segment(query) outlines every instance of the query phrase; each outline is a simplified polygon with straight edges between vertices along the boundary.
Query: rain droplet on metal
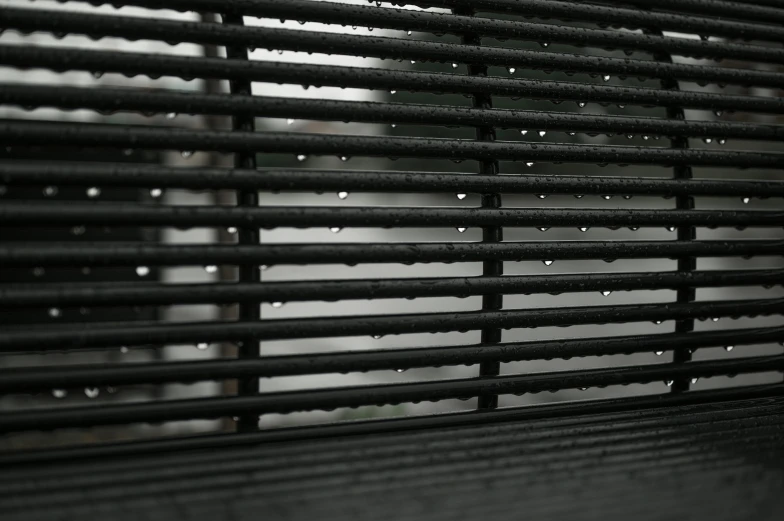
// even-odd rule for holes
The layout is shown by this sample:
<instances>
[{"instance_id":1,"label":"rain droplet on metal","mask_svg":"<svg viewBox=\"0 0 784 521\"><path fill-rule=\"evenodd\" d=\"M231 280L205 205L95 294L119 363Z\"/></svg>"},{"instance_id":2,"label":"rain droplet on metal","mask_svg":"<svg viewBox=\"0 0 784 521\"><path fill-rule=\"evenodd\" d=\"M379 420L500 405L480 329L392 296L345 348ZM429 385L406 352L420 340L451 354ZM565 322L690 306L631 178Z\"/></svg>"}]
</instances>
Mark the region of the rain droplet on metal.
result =
<instances>
[{"instance_id":1,"label":"rain droplet on metal","mask_svg":"<svg viewBox=\"0 0 784 521\"><path fill-rule=\"evenodd\" d=\"M300 154L296 156L296 159L300 162L302 162L306 160L308 156L303 154Z\"/></svg>"},{"instance_id":2,"label":"rain droplet on metal","mask_svg":"<svg viewBox=\"0 0 784 521\"><path fill-rule=\"evenodd\" d=\"M544 137L546 135L546 131L544 130L540 130L539 132L538 130L538 134L540 137Z\"/></svg>"},{"instance_id":3,"label":"rain droplet on metal","mask_svg":"<svg viewBox=\"0 0 784 521\"><path fill-rule=\"evenodd\" d=\"M612 294L612 291L608 290L603 290L599 293L601 293L603 297L604 296L606 297Z\"/></svg>"},{"instance_id":4,"label":"rain droplet on metal","mask_svg":"<svg viewBox=\"0 0 784 521\"><path fill-rule=\"evenodd\" d=\"M203 343L198 343L196 344L196 348L199 350L205 350L209 348L209 344L205 342L201 342Z\"/></svg>"},{"instance_id":5,"label":"rain droplet on metal","mask_svg":"<svg viewBox=\"0 0 784 521\"><path fill-rule=\"evenodd\" d=\"M751 200L750 197L744 197L741 199L744 204L748 204L750 201Z\"/></svg>"},{"instance_id":6,"label":"rain droplet on metal","mask_svg":"<svg viewBox=\"0 0 784 521\"><path fill-rule=\"evenodd\" d=\"M340 227L330 227L329 230L333 233L338 233L343 229Z\"/></svg>"},{"instance_id":7,"label":"rain droplet on metal","mask_svg":"<svg viewBox=\"0 0 784 521\"><path fill-rule=\"evenodd\" d=\"M85 395L89 398L95 398L99 395L100 391L97 387L86 387L84 390Z\"/></svg>"},{"instance_id":8,"label":"rain droplet on metal","mask_svg":"<svg viewBox=\"0 0 784 521\"><path fill-rule=\"evenodd\" d=\"M456 227L456 229L459 233L463 233L469 228L465 227Z\"/></svg>"},{"instance_id":9,"label":"rain droplet on metal","mask_svg":"<svg viewBox=\"0 0 784 521\"><path fill-rule=\"evenodd\" d=\"M283 302L277 301L273 302L272 301L271 306L274 308L280 308L283 306Z\"/></svg>"},{"instance_id":10,"label":"rain droplet on metal","mask_svg":"<svg viewBox=\"0 0 784 521\"><path fill-rule=\"evenodd\" d=\"M163 190L159 188L154 188L150 189L150 196L155 199L159 198L163 195Z\"/></svg>"},{"instance_id":11,"label":"rain droplet on metal","mask_svg":"<svg viewBox=\"0 0 784 521\"><path fill-rule=\"evenodd\" d=\"M524 164L528 167L531 167L536 163L532 162L527 162Z\"/></svg>"},{"instance_id":12,"label":"rain droplet on metal","mask_svg":"<svg viewBox=\"0 0 784 521\"><path fill-rule=\"evenodd\" d=\"M467 194L463 193L457 193L456 195L457 199L462 200L466 198L467 196Z\"/></svg>"},{"instance_id":13,"label":"rain droplet on metal","mask_svg":"<svg viewBox=\"0 0 784 521\"><path fill-rule=\"evenodd\" d=\"M67 391L64 389L53 389L52 392L53 397L60 399L65 398L67 395Z\"/></svg>"},{"instance_id":14,"label":"rain droplet on metal","mask_svg":"<svg viewBox=\"0 0 784 521\"><path fill-rule=\"evenodd\" d=\"M216 273L218 271L218 267L215 265L207 265L203 267L206 273L212 274Z\"/></svg>"},{"instance_id":15,"label":"rain droplet on metal","mask_svg":"<svg viewBox=\"0 0 784 521\"><path fill-rule=\"evenodd\" d=\"M527 136L528 130L522 129L521 129L520 131L521 135L525 136L526 134Z\"/></svg>"},{"instance_id":16,"label":"rain droplet on metal","mask_svg":"<svg viewBox=\"0 0 784 521\"><path fill-rule=\"evenodd\" d=\"M172 120L176 118L178 113L172 112L165 114L166 119Z\"/></svg>"},{"instance_id":17,"label":"rain droplet on metal","mask_svg":"<svg viewBox=\"0 0 784 521\"><path fill-rule=\"evenodd\" d=\"M61 316L61 311L59 308L53 307L48 309L48 315L53 318L57 318Z\"/></svg>"},{"instance_id":18,"label":"rain droplet on metal","mask_svg":"<svg viewBox=\"0 0 784 521\"><path fill-rule=\"evenodd\" d=\"M673 380L666 380L665 383L668 387L672 386L674 382Z\"/></svg>"},{"instance_id":19,"label":"rain droplet on metal","mask_svg":"<svg viewBox=\"0 0 784 521\"><path fill-rule=\"evenodd\" d=\"M337 192L338 199L344 200L349 196L349 192L343 191Z\"/></svg>"},{"instance_id":20,"label":"rain droplet on metal","mask_svg":"<svg viewBox=\"0 0 784 521\"><path fill-rule=\"evenodd\" d=\"M554 262L554 260L544 260L542 261L545 266L551 266Z\"/></svg>"},{"instance_id":21,"label":"rain droplet on metal","mask_svg":"<svg viewBox=\"0 0 784 521\"><path fill-rule=\"evenodd\" d=\"M589 227L578 227L578 230L582 232L587 232L589 229Z\"/></svg>"},{"instance_id":22,"label":"rain droplet on metal","mask_svg":"<svg viewBox=\"0 0 784 521\"><path fill-rule=\"evenodd\" d=\"M287 125L293 125L291 124L295 123L295 119L288 118L286 121L287 123Z\"/></svg>"},{"instance_id":23,"label":"rain droplet on metal","mask_svg":"<svg viewBox=\"0 0 784 521\"><path fill-rule=\"evenodd\" d=\"M655 354L657 356L662 356L664 352L665 351L655 351L654 355Z\"/></svg>"},{"instance_id":24,"label":"rain droplet on metal","mask_svg":"<svg viewBox=\"0 0 784 521\"><path fill-rule=\"evenodd\" d=\"M147 276L150 272L150 271L149 267L145 266L137 266L135 271L138 276L142 277Z\"/></svg>"},{"instance_id":25,"label":"rain droplet on metal","mask_svg":"<svg viewBox=\"0 0 784 521\"><path fill-rule=\"evenodd\" d=\"M183 150L182 152L181 150L181 156L185 159L187 159L193 156L194 152L192 151L187 150Z\"/></svg>"},{"instance_id":26,"label":"rain droplet on metal","mask_svg":"<svg viewBox=\"0 0 784 521\"><path fill-rule=\"evenodd\" d=\"M610 81L611 77L610 75L603 75L602 77L603 81L607 82Z\"/></svg>"},{"instance_id":27,"label":"rain droplet on metal","mask_svg":"<svg viewBox=\"0 0 784 521\"><path fill-rule=\"evenodd\" d=\"M548 194L536 194L537 198L542 199L544 199L548 197Z\"/></svg>"},{"instance_id":28,"label":"rain droplet on metal","mask_svg":"<svg viewBox=\"0 0 784 521\"><path fill-rule=\"evenodd\" d=\"M100 188L96 187L89 187L86 191L87 196L91 198L94 198L99 196L101 192Z\"/></svg>"},{"instance_id":29,"label":"rain droplet on metal","mask_svg":"<svg viewBox=\"0 0 784 521\"><path fill-rule=\"evenodd\" d=\"M724 347L725 351L729 352L733 350L734 348L734 346L732 345L728 345Z\"/></svg>"}]
</instances>

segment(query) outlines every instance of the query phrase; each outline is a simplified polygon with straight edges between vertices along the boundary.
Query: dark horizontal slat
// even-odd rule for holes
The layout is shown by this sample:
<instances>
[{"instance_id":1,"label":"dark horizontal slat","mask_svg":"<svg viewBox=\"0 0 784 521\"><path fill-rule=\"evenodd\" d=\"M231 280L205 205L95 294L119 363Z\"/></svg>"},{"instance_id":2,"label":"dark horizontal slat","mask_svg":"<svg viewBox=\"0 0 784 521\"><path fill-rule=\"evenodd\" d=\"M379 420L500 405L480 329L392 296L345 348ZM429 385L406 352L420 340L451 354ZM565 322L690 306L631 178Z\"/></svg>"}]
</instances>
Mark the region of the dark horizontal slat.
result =
<instances>
[{"instance_id":1,"label":"dark horizontal slat","mask_svg":"<svg viewBox=\"0 0 784 521\"><path fill-rule=\"evenodd\" d=\"M782 341L784 337L784 327L657 335L583 338L512 343L374 350L279 356L265 356L257 359L188 361L184 362L78 365L6 369L0 371L0 393L48 392L52 389L59 389L146 384L181 383L251 377L273 377L314 374L343 373L363 371L473 364L492 361L505 363L519 361L671 351L674 347L694 349L711 347L742 346Z\"/></svg>"},{"instance_id":2,"label":"dark horizontal slat","mask_svg":"<svg viewBox=\"0 0 784 521\"><path fill-rule=\"evenodd\" d=\"M607 3L615 3L623 5L632 5L644 8L697 14L702 15L709 12L711 16L752 20L768 23L784 23L784 3L774 0L769 1L761 0L754 0L750 1L744 0L727 1L713 0L611 0Z\"/></svg>"},{"instance_id":3,"label":"dark horizontal slat","mask_svg":"<svg viewBox=\"0 0 784 521\"><path fill-rule=\"evenodd\" d=\"M170 38L205 44L234 45L301 52L335 54L389 59L455 62L524 68L671 79L716 83L784 87L784 74L768 71L619 58L548 52L382 37L323 32L268 28L229 27L217 24L203 24L191 22L173 22L134 18L81 14L73 16L72 31L78 30L82 20L93 20L81 33L95 32L138 39L144 35L165 41ZM43 17L40 22L62 20L64 15ZM66 24L60 23L60 30L66 30ZM153 61L154 56L148 56L145 61Z\"/></svg>"},{"instance_id":4,"label":"dark horizontal slat","mask_svg":"<svg viewBox=\"0 0 784 521\"><path fill-rule=\"evenodd\" d=\"M115 405L102 407L78 407L6 413L0 416L0 432L5 432L72 427L228 417L246 414L265 414L369 405L379 405L424 400L438 400L475 397L480 395L538 392L551 390L647 382L680 378L695 378L755 372L775 371L784 368L784 356L772 356L725 360L581 370L534 374L447 380L441 381L331 388L286 392L264 393L253 396L208 398Z\"/></svg>"},{"instance_id":5,"label":"dark horizontal slat","mask_svg":"<svg viewBox=\"0 0 784 521\"><path fill-rule=\"evenodd\" d=\"M223 304L243 302L284 302L299 301L428 297L453 296L460 297L489 294L523 294L602 291L678 289L676 288L774 285L784 281L784 270L749 270L745 271L660 272L650 273L603 273L486 277L458 277L355 280L280 281L257 284L240 283L204 284L171 284L167 285L136 283L130 285L116 284L18 284L0 285L0 307L15 308L29 306L99 306L187 304L202 303Z\"/></svg>"},{"instance_id":6,"label":"dark horizontal slat","mask_svg":"<svg viewBox=\"0 0 784 521\"><path fill-rule=\"evenodd\" d=\"M172 76L184 78L204 78L243 79L260 82L292 83L306 85L347 87L365 89L406 90L422 92L449 92L469 94L476 92L506 96L526 96L546 99L662 106L674 106L715 110L730 110L775 113L784 113L784 99L667 90L493 77L485 77L357 67L328 66L307 64L203 58L80 49L47 48L34 46L0 45L0 64L24 69L45 68L60 72L78 70L122 73L127 75Z\"/></svg>"},{"instance_id":7,"label":"dark horizontal slat","mask_svg":"<svg viewBox=\"0 0 784 521\"><path fill-rule=\"evenodd\" d=\"M110 243L49 243L42 245L27 243L0 243L0 264L10 267L91 266L172 266L218 264L257 264L261 265L298 264L414 263L423 262L479 262L489 259L512 261L580 259L657 258L690 256L723 257L766 255L784 255L784 241L742 241L579 241L511 242L492 244L470 243L351 243L329 244L269 244L262 246L224 245L177 245Z\"/></svg>"},{"instance_id":8,"label":"dark horizontal slat","mask_svg":"<svg viewBox=\"0 0 784 521\"><path fill-rule=\"evenodd\" d=\"M456 34L473 33L488 37L517 39L658 52L685 56L727 58L784 64L784 51L778 48L667 37L655 35L516 21L498 20L467 16L396 9L380 9L372 7L302 0L257 0L246 13L265 18L289 19L322 23ZM25 32L41 31L64 34L86 34L93 37L112 36L135 40L144 39L253 47L270 47L261 34L269 28L223 25L94 14L58 11L5 8L0 15L0 25ZM778 41L784 41L784 30L770 26L762 27L770 32L779 32ZM736 22L740 26L734 34L760 27ZM220 9L219 4L214 2L212 8Z\"/></svg>"},{"instance_id":9,"label":"dark horizontal slat","mask_svg":"<svg viewBox=\"0 0 784 521\"><path fill-rule=\"evenodd\" d=\"M52 145L73 146L244 152L257 152L348 156L393 157L420 157L482 160L539 161L594 163L681 165L784 169L784 154L725 150L691 149L678 149L625 146L555 144L539 144L503 141L489 142L459 139L314 134L299 133L215 131L120 125L0 120L0 139L8 145Z\"/></svg>"},{"instance_id":10,"label":"dark horizontal slat","mask_svg":"<svg viewBox=\"0 0 784 521\"><path fill-rule=\"evenodd\" d=\"M12 84L0 84L0 104L15 104L26 108L43 107L55 107L63 109L90 109L102 112L135 111L146 113L169 113L250 115L262 117L379 123L401 123L451 126L455 125L472 126L482 125L570 132L593 132L694 137L734 138L778 141L784 139L784 126L751 124L720 121L692 121L566 113L545 113L538 111L483 109L464 107L328 100L321 99L238 96L181 92L148 91L114 88L82 88L59 86Z\"/></svg>"},{"instance_id":11,"label":"dark horizontal slat","mask_svg":"<svg viewBox=\"0 0 784 521\"><path fill-rule=\"evenodd\" d=\"M643 27L656 27L666 30L679 30L688 33L779 41L783 38L781 28L775 25L764 25L741 22L737 19L761 21L771 24L784 21L784 15L780 9L763 8L758 5L739 5L726 2L719 3L694 1L668 0L666 4L657 3L657 0L636 0L642 3L646 1L654 7L665 7L687 13L725 15L720 18L657 12L648 10L573 2L530 0L415 0L407 2L395 1L395 5L410 4L424 7L469 8L484 11L530 15L567 20L593 21L601 24L620 23L632 28ZM164 8L185 11L225 12L230 14L265 17L274 15L268 11L271 5L284 4L285 0L273 3L267 0L111 0L111 5L130 5L154 9ZM292 18L301 19L311 7L304 4L302 16ZM371 11L380 12L376 17L382 17L388 9ZM634 2L619 2L628 5ZM772 7L783 7L780 3ZM306 2L297 2L298 6ZM736 18L732 20L723 17Z\"/></svg>"},{"instance_id":12,"label":"dark horizontal slat","mask_svg":"<svg viewBox=\"0 0 784 521\"><path fill-rule=\"evenodd\" d=\"M248 338L271 340L352 336L368 336L476 330L486 328L521 328L646 321L659 321L710 317L714 318L777 314L784 312L784 299L763 299L765 300L712 301L666 304L641 304L618 306L599 306L513 310L419 314L350 316L323 318L297 318L251 322L168 323L128 322L93 324L66 324L59 326L40 325L34 329L12 326L7 327L0 339L0 352L70 349L151 344L179 344L230 341L241 341Z\"/></svg>"},{"instance_id":13,"label":"dark horizontal slat","mask_svg":"<svg viewBox=\"0 0 784 521\"><path fill-rule=\"evenodd\" d=\"M279 227L456 227L486 226L525 227L588 227L655 226L672 227L680 225L705 226L784 226L784 212L719 210L684 210L533 208L498 209L431 207L304 207L268 206L252 208L209 206L158 206L116 203L45 203L36 201L14 202L6 203L0 207L0 226L51 226L55 223L60 225L165 226L189 227L208 226L253 226L268 229Z\"/></svg>"},{"instance_id":14,"label":"dark horizontal slat","mask_svg":"<svg viewBox=\"0 0 784 521\"><path fill-rule=\"evenodd\" d=\"M371 434L386 434L415 430L426 433L428 429L477 425L491 425L506 421L529 421L565 422L569 425L581 423L597 414L612 414L614 420L632 419L651 414L662 407L677 406L686 407L717 403L735 405L732 400L767 400L784 393L784 384L767 384L719 389L593 400L585 400L486 410L476 410L418 416L361 420L323 424L317 427L300 426L260 430L246 433L216 434L204 434L148 440L102 444L84 444L61 448L29 450L18 450L12 453L0 453L0 464L17 472L30 463L46 463L50 467L53 462L77 462L81 466L112 457L122 456L126 462L131 461L127 456L155 455L157 463L168 457L180 458L185 451L246 446L297 440L320 440L327 443L330 438L345 436L363 436L369 440Z\"/></svg>"},{"instance_id":15,"label":"dark horizontal slat","mask_svg":"<svg viewBox=\"0 0 784 521\"><path fill-rule=\"evenodd\" d=\"M0 181L6 184L31 185L123 186L145 188L232 189L337 191L360 192L406 192L437 193L446 192L479 193L489 190L502 193L625 195L658 195L668 197L683 195L750 197L784 197L784 181L748 181L737 179L716 179L678 180L663 178L580 176L499 175L491 176L426 172L299 169L267 169L253 170L195 167L176 167L112 163L46 162L0 162Z\"/></svg>"}]
</instances>

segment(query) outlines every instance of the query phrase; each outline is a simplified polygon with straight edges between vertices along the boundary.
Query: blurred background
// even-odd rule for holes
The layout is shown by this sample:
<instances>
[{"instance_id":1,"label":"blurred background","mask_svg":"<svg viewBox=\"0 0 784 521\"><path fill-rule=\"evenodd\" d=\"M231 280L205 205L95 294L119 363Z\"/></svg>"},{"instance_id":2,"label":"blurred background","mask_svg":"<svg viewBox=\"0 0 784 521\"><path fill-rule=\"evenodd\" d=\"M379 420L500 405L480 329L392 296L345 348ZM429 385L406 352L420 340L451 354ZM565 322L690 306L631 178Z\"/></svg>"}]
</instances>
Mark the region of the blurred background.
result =
<instances>
[{"instance_id":1,"label":"blurred background","mask_svg":"<svg viewBox=\"0 0 784 521\"><path fill-rule=\"evenodd\" d=\"M234 383L203 382L199 384L111 388L53 389L50 394L2 396L0 403L3 411L57 406L100 405L110 402L172 399L235 393ZM128 268L0 269L0 282L158 281L169 284L236 280L236 269L228 266L158 268L143 265ZM210 321L235 319L235 306L179 305L122 309L76 308L1 311L0 324L31 324L111 320ZM134 190L99 187L1 187L0 200L134 201L152 205L235 205L234 191ZM275 303L261 306L262 319L479 310L482 297ZM235 345L123 346L114 351L21 354L0 357L0 367L204 359L235 356ZM459 276L481 276L482 263L260 266L262 281ZM261 243L344 243L481 241L480 228L325 229L262 229ZM53 225L34 234L2 230L4 241L153 241L165 243L236 243L236 229L114 229L106 227L60 227ZM73 71L61 73L0 67L3 82L64 85L98 88L112 86L192 92L229 93L228 82L145 77ZM262 342L260 356L479 343L480 331L461 333L332 338ZM478 162L428 159L309 156L305 154L257 154L258 168L300 168L478 173ZM261 193L261 205L479 207L479 194L282 193ZM97 113L85 110L30 109L2 105L0 118L90 122L206 129L231 129L229 118L176 114ZM0 436L0 449L233 429L231 421L192 421L158 425L136 425L132 430L107 428ZM267 83L253 83L253 95L471 107L468 96ZM262 379L261 392L477 376L478 366L450 367ZM105 38L96 41L77 35L25 34L0 30L0 45L84 48L191 56L225 56L224 48ZM475 138L474 127L455 128L258 118L255 128L265 131L359 135ZM47 147L45 159L160 164L179 166L233 166L233 155L190 151L106 150L60 150ZM261 416L262 428L348 419L383 417L472 409L477 405L476 399ZM675 291L642 291L504 296L504 309L522 309L674 302ZM467 74L467 66L459 63L426 63L252 48L248 53L251 60ZM505 275L605 272L651 272L676 270L676 261L663 259L536 262L504 262ZM668 229L505 228L505 241L638 240L672 240L676 234ZM503 195L504 208L675 208L674 198L638 197ZM672 178L673 170L667 167L537 163L522 159L500 162L501 174L613 176ZM526 328L503 331L503 342L673 332L674 322ZM541 129L498 128L497 138L504 141L669 147L667 136L586 134L578 132L545 132ZM492 96L495 108L666 118L665 109L552 100L518 99ZM666 352L502 364L503 375L667 362L673 354ZM591 398L668 392L667 381L651 384L500 396L500 407ZM130 16L216 22L214 15L69 2L2 0L0 6L75 10ZM460 43L458 36L245 17L245 25ZM489 67L490 76L660 88L659 80ZM486 46L619 57L652 60L651 54L577 47L555 43L484 38ZM697 289L697 301L784 297L782 286ZM729 258L698 258L697 270L782 268L781 257ZM696 197L696 209L780 210L781 200ZM782 239L781 228L749 228L741 230L697 228L697 239ZM695 331L781 325L780 316L715 320L709 316L695 322ZM783 179L781 171L695 167L694 178ZM780 147L769 142L694 138L688 141L692 148L780 151ZM698 350L694 360L779 353L783 348L776 344ZM771 115L685 110L686 119L782 123ZM781 93L772 89L680 83L683 90L780 98ZM782 380L779 372L734 378L711 378L692 383L695 390ZM41 159L41 150L0 147L0 159L7 161ZM711 64L715 61L673 57L675 62ZM670 37L700 39L696 34L667 33ZM747 67L751 65L723 60L722 67ZM511 15L481 14L491 18L521 19ZM573 26L597 27L593 24L571 22Z\"/></svg>"}]
</instances>

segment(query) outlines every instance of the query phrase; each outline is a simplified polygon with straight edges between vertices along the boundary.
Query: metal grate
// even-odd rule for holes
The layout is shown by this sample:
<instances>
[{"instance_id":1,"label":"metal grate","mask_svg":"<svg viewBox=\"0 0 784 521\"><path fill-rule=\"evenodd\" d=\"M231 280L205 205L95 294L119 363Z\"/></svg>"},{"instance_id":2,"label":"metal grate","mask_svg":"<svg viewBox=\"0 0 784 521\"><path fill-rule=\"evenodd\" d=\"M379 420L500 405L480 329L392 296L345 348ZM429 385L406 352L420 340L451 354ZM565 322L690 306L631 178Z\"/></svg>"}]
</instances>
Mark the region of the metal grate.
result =
<instances>
[{"instance_id":1,"label":"metal grate","mask_svg":"<svg viewBox=\"0 0 784 521\"><path fill-rule=\"evenodd\" d=\"M607 0L600 3L545 0L440 0L372 5L304 0L137 0L37 2L0 5L0 142L6 148L0 162L0 265L11 274L0 286L0 370L2 461L17 462L77 454L126 454L139 450L168 450L478 422L521 410L538 418L781 395L784 290L783 154L784 2ZM145 240L96 239L94 231L138 233ZM127 198L106 200L108 190L120 190Z\"/></svg>"}]
</instances>

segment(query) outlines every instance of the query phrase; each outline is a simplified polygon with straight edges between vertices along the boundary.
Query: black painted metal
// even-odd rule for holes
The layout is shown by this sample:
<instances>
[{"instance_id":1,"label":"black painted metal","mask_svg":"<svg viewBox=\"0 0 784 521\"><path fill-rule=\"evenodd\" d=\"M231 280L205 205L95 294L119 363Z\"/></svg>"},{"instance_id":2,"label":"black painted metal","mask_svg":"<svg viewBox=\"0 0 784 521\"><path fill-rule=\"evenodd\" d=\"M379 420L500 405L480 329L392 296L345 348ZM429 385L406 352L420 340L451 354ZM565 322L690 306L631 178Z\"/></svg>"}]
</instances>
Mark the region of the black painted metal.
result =
<instances>
[{"instance_id":1,"label":"black painted metal","mask_svg":"<svg viewBox=\"0 0 784 521\"><path fill-rule=\"evenodd\" d=\"M74 520L87 514L78 503L91 499L111 519L130 517L147 503L163 519L218 519L274 512L283 519L336 518L455 520L480 511L454 494L488 484L481 516L555 518L569 508L544 501L545 484L559 482L570 491L596 474L620 491L636 471L670 479L710 467L717 477L758 470L748 459L781 456L781 383L757 383L712 390L689 389L696 379L748 375L771 380L784 370L784 354L757 350L784 341L782 271L784 211L767 199L784 197L782 123L784 5L781 1L677 0L416 0L410 4L441 11L398 9L405 2L358 5L307 0L112 0L113 5L152 9L150 16L17 5L0 7L0 29L25 33L207 45L227 51L206 57L46 42L43 46L0 42L1 95L0 145L0 268L13 273L66 269L68 282L15 281L0 285L0 311L59 314L85 309L80 319L1 325L0 393L15 401L21 394L83 389L238 381L237 394L90 405L59 403L0 412L0 434L13 437L36 431L117 426L129 435L133 424L220 418L236 432L0 453L0 511ZM478 411L257 430L261 415L477 398ZM478 376L270 390L258 379L464 365L478 365ZM481 296L481 306L374 313L368 310L266 317L261 304L338 302L372 299L453 298ZM50 150L80 150L231 153L234 166L110 163L53 160ZM85 229L236 228L236 242L220 244L71 240ZM119 77L98 85L42 85L17 71L82 72L228 83L228 92L123 86ZM651 383L672 385L653 395L499 409L499 396ZM233 343L239 350L212 359L90 362L86 357L61 365L55 353L80 357L130 346L161 354L173 346ZM333 274L299 278L292 265L374 268L401 263L464 263L477 271L408 277L384 273L349 279ZM642 355L666 354L664 363L623 362L509 375L502 364L582 357ZM139 320L118 310L195 305L237 305L238 315L217 320ZM355 348L351 337L479 331L473 342L407 343L395 348ZM660 259L662 270L539 272L539 262ZM237 279L176 284L143 278L153 268L238 267ZM292 229L367 228L371 239L342 242L306 238L260 243L262 229L283 233ZM254 84L382 90L363 99L325 99L322 93L253 95ZM161 190L232 191L237 203L149 204ZM89 186L143 191L138 203L53 197L56 188L82 191ZM280 191L382 194L395 204L310 202ZM507 338L502 330L607 325L597 333ZM660 290L654 298L576 304L570 294ZM96 268L141 270L139 282L97 282L77 276ZM451 495L432 511L402 501L414 486ZM167 113L231 118L231 125L202 127L200 123L139 119ZM619 231L617 240L573 240L591 228L640 230L641 241ZM667 322L661 333L615 334L612 324ZM403 516L358 506L365 497L395 497ZM756 318L766 322L695 331L696 320ZM220 23L166 18L157 9L220 14ZM18 117L19 110L91 111L89 118ZM557 304L509 306L519 294L562 294ZM338 55L347 64L296 63L289 52ZM63 241L22 241L20 230L63 230ZM275 355L260 352L260 342L302 341L295 350ZM245 16L334 26L253 26ZM736 350L742 357L694 358L693 349ZM537 261L530 273L505 276L503 263ZM481 240L456 241L453 228L481 228ZM521 510L505 509L512 489L528 493ZM285 51L279 61L250 59L255 49ZM716 270L707 260L741 258L762 258ZM382 35L354 33L337 25L389 30ZM479 204L455 203L454 194L479 194ZM765 486L782 483L782 476L756 473ZM305 121L282 131L267 119ZM658 517L678 500L659 495ZM14 365L13 359L41 355L43 363ZM115 316L109 321L92 320L90 307ZM599 508L618 508L617 498L600 497ZM14 190L45 197L2 199ZM541 199L569 194L567 207ZM285 275L262 281L262 266ZM711 229L743 231L717 240ZM548 108L547 102L571 102L567 110ZM388 159L401 159L398 169L381 169ZM351 59L382 58L369 68ZM725 288L724 299L698 292ZM442 228L411 239L406 232ZM641 137L631 147L616 136ZM628 86L628 75L646 83Z\"/></svg>"}]
</instances>

